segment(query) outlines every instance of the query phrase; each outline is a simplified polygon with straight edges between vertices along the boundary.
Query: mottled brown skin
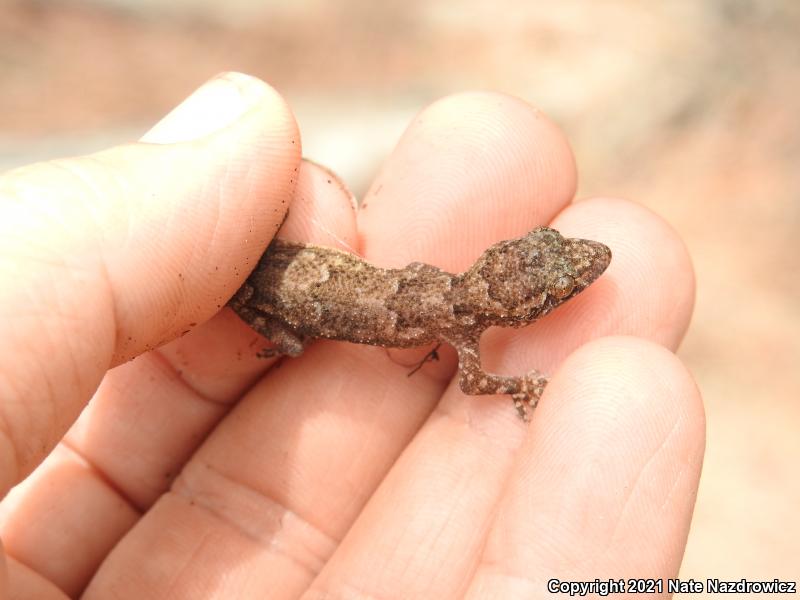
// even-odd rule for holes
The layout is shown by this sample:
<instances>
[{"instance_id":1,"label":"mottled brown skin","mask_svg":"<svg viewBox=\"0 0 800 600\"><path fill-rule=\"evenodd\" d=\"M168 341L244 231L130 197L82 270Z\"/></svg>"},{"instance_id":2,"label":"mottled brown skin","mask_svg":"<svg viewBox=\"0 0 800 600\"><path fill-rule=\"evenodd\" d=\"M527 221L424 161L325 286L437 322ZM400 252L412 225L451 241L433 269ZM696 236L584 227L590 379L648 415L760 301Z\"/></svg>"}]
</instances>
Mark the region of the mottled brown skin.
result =
<instances>
[{"instance_id":1,"label":"mottled brown skin","mask_svg":"<svg viewBox=\"0 0 800 600\"><path fill-rule=\"evenodd\" d=\"M300 355L307 341L317 337L387 347L415 347L437 341L454 345L459 355L459 385L468 394L510 394L521 417L527 421L529 408L534 408L548 380L536 370L521 376L502 376L484 372L480 367L479 336L490 326L522 327L540 318L590 285L607 268L612 254L604 244L587 240L565 238L553 229L539 227L523 237L494 244L464 273L452 274L423 263L413 263L402 269L381 269L354 255L335 249L274 239L229 305L244 321L275 344L273 354Z\"/></svg>"}]
</instances>

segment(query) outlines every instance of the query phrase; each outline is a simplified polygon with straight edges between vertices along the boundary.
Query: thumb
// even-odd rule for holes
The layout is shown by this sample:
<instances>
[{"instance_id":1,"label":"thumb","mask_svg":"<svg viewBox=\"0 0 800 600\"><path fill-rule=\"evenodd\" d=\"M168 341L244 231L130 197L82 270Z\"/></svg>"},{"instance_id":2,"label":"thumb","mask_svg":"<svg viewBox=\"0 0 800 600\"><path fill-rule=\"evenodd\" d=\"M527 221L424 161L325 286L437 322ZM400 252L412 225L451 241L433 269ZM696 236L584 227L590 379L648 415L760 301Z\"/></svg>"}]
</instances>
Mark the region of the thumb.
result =
<instances>
[{"instance_id":1,"label":"thumb","mask_svg":"<svg viewBox=\"0 0 800 600\"><path fill-rule=\"evenodd\" d=\"M293 190L300 158L299 136L291 112L278 94L263 82L232 72L209 81L137 143L82 157L31 165L0 176L0 478L0 494L26 475L61 438L110 367L169 340L218 312L248 273L281 222Z\"/></svg>"}]
</instances>

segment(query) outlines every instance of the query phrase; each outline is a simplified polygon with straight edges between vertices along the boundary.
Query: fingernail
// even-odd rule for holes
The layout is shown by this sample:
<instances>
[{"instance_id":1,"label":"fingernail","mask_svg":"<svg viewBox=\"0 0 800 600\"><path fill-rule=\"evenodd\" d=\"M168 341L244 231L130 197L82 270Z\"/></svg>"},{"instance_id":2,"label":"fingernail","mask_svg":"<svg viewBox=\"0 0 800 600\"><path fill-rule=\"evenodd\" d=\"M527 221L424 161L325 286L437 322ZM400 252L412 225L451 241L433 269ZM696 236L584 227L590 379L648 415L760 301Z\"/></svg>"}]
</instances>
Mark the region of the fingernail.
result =
<instances>
[{"instance_id":1,"label":"fingernail","mask_svg":"<svg viewBox=\"0 0 800 600\"><path fill-rule=\"evenodd\" d=\"M256 105L267 94L268 86L258 79L242 73L234 72L227 72L216 76L204 84L165 117L141 138L141 141L152 143L174 143L195 140L221 129L231 124Z\"/></svg>"}]
</instances>

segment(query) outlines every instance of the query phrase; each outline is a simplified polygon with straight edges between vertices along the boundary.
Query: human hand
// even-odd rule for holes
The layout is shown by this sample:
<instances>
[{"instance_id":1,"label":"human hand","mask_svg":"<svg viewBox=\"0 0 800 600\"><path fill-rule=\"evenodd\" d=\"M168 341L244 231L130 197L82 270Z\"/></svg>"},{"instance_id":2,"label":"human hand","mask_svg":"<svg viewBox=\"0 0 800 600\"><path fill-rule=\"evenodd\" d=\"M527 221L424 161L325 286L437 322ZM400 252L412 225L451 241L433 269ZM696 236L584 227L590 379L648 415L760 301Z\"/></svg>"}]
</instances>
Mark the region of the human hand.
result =
<instances>
[{"instance_id":1,"label":"human hand","mask_svg":"<svg viewBox=\"0 0 800 600\"><path fill-rule=\"evenodd\" d=\"M621 200L593 199L571 204L577 174L563 134L521 101L493 94L456 95L430 106L413 122L355 214L348 194L329 172L299 160L299 139L290 113L276 94L258 82L233 74L217 80L144 137L166 145L137 144L89 157L21 169L2 178L2 331L4 366L0 455L6 491L47 457L2 503L0 527L7 555L7 596L14 598L130 598L278 598L358 595L425 598L545 596L549 578L675 577L686 539L702 459L704 426L699 394L673 354L692 313L693 280L686 252L673 232L651 212ZM295 184L293 206L281 235L358 250L372 262L389 267L422 260L458 272L489 244L549 222L567 235L593 238L610 246L615 256L606 274L584 293L530 328L487 332L484 348L487 368L511 374L537 368L554 375L529 426L519 421L507 397L464 396L451 380L456 365L451 352L408 379L405 368L421 353L317 341L302 357L277 363L255 357L262 341L223 306L274 234ZM234 120L234 106L250 100L255 107Z\"/></svg>"}]
</instances>

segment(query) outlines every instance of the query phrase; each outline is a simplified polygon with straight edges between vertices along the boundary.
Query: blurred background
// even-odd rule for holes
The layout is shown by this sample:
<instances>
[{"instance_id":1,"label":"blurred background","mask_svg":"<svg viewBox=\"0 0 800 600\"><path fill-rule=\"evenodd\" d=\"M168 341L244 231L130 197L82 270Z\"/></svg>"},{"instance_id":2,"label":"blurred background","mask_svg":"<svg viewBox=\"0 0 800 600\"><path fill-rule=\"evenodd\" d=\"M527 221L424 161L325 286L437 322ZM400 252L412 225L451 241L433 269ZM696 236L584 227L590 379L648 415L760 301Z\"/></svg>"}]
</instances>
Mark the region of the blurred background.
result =
<instances>
[{"instance_id":1,"label":"blurred background","mask_svg":"<svg viewBox=\"0 0 800 600\"><path fill-rule=\"evenodd\" d=\"M89 152L137 138L206 79L223 70L241 70L268 80L288 99L300 122L305 156L333 167L359 196L411 117L429 102L454 91L479 88L514 93L539 107L566 130L575 151L581 178L578 196L605 195L628 197L657 211L682 234L695 261L698 285L695 317L679 354L693 372L704 395L708 419L707 455L681 576L800 580L800 153L800 2L789 0L727 0L642 2L630 0L540 2L313 0L258 2L254 0L102 0L44 1L0 0L0 170L45 158Z\"/></svg>"}]
</instances>

